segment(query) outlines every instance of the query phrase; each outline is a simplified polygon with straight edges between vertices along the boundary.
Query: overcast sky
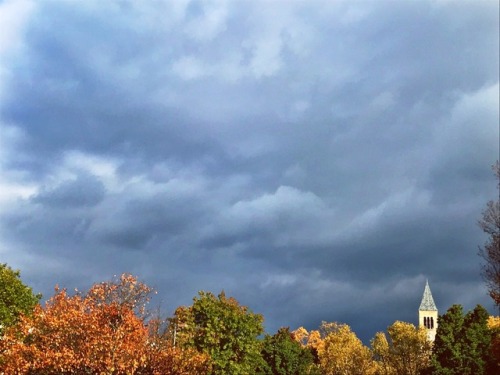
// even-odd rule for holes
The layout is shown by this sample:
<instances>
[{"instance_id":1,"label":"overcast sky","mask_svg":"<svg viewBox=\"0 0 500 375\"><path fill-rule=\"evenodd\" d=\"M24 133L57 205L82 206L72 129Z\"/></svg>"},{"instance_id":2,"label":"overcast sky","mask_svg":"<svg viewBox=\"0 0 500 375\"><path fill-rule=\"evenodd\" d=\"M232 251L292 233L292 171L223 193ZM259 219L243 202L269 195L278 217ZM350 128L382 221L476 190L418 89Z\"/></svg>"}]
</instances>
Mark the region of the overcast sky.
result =
<instances>
[{"instance_id":1,"label":"overcast sky","mask_svg":"<svg viewBox=\"0 0 500 375\"><path fill-rule=\"evenodd\" d=\"M487 201L498 196L491 166L499 156L499 6L497 1L70 1L50 1L0 1L0 260L21 271L23 280L48 299L56 286L83 289L122 273L131 273L158 290L157 302L168 315L179 305L188 305L199 290L225 292L264 316L267 331L273 333L281 326L317 328L322 320L348 323L365 342L396 320L414 322L427 278L441 314L455 302L469 309L479 303L494 311L481 278L477 248L486 238L476 224Z\"/></svg>"}]
</instances>

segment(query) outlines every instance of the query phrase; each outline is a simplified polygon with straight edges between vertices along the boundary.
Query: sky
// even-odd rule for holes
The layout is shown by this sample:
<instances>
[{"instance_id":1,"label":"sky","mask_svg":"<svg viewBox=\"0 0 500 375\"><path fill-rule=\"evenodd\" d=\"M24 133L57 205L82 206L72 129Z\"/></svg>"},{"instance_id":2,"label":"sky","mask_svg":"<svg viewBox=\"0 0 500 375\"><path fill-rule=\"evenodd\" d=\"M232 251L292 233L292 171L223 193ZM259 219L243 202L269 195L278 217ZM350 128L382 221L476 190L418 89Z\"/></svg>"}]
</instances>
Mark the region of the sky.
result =
<instances>
[{"instance_id":1,"label":"sky","mask_svg":"<svg viewBox=\"0 0 500 375\"><path fill-rule=\"evenodd\" d=\"M291 1L91 1L0 1L0 262L20 270L23 281L48 299L56 286L79 290L128 272L159 291L153 302L168 316L177 306L190 304L199 291L224 292L264 317L266 331L272 334L280 327L316 329L322 321L347 323L365 342L398 319L417 324L418 309L427 278L440 314L457 302L469 310L479 303L494 311L481 277L478 247L487 239L476 224L487 201L499 196L491 166L499 157L499 5L497 1Z\"/></svg>"}]
</instances>

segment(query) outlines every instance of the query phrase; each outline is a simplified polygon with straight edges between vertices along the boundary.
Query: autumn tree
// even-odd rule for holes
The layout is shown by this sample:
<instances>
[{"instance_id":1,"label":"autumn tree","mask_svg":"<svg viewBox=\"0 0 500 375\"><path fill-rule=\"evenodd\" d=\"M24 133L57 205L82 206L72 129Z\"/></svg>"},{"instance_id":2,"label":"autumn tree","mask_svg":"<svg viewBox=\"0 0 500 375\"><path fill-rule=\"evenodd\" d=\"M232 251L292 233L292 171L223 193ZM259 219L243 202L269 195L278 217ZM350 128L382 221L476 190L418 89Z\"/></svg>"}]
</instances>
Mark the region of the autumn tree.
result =
<instances>
[{"instance_id":1,"label":"autumn tree","mask_svg":"<svg viewBox=\"0 0 500 375\"><path fill-rule=\"evenodd\" d=\"M482 267L482 273L487 285L489 293L496 305L500 307L500 201L498 198L496 201L492 200L487 203L486 208L483 212L481 220L478 223L481 229L488 235L488 239L483 246L479 248L479 253L485 262ZM497 181L497 187L500 192L500 164L498 160L493 168Z\"/></svg>"},{"instance_id":2,"label":"autumn tree","mask_svg":"<svg viewBox=\"0 0 500 375\"><path fill-rule=\"evenodd\" d=\"M417 328L413 324L397 321L387 328L388 340L383 332L377 333L371 343L373 352L375 357L379 362L379 372L388 375L396 374L401 375L415 375L419 374L428 368L431 351L431 344L428 339L424 328Z\"/></svg>"},{"instance_id":3,"label":"autumn tree","mask_svg":"<svg viewBox=\"0 0 500 375\"><path fill-rule=\"evenodd\" d=\"M323 322L319 330L315 330L308 332L302 327L293 332L296 339L304 345L317 352L318 360L321 374L328 375L346 374L353 375L367 375L376 373L376 364L373 360L370 350L365 346L348 325L344 324Z\"/></svg>"},{"instance_id":4,"label":"autumn tree","mask_svg":"<svg viewBox=\"0 0 500 375\"><path fill-rule=\"evenodd\" d=\"M349 326L345 324L329 323L323 323L320 329L323 333L323 341L319 348L318 352L322 371L325 375L347 374L356 375L366 375L374 372L374 365L370 351L351 330Z\"/></svg>"},{"instance_id":5,"label":"autumn tree","mask_svg":"<svg viewBox=\"0 0 500 375\"><path fill-rule=\"evenodd\" d=\"M255 373L259 375L308 375L319 374L319 370L314 362L314 357L310 349L302 346L299 342L295 340L293 335L288 328L280 328L275 335L266 335L263 341L261 355L262 353L263 363Z\"/></svg>"},{"instance_id":6,"label":"autumn tree","mask_svg":"<svg viewBox=\"0 0 500 375\"><path fill-rule=\"evenodd\" d=\"M95 305L99 306L106 305L113 305L132 310L139 318L143 319L148 315L147 306L151 298L151 294L156 292L151 287L137 280L137 278L128 274L122 274L119 278L115 277L114 280L98 283L92 286L86 295L86 299L90 301Z\"/></svg>"},{"instance_id":7,"label":"autumn tree","mask_svg":"<svg viewBox=\"0 0 500 375\"><path fill-rule=\"evenodd\" d=\"M13 325L18 319L21 314L26 314L31 313L40 300L41 296L40 294L34 294L31 288L22 283L19 270L13 270L6 264L0 264L0 335L4 328Z\"/></svg>"},{"instance_id":8,"label":"autumn tree","mask_svg":"<svg viewBox=\"0 0 500 375\"><path fill-rule=\"evenodd\" d=\"M374 358L378 365L378 370L377 374L384 375L396 375L397 373L395 368L393 364L393 357L392 359L389 343L386 336L384 332L377 332L374 337L371 341L371 345Z\"/></svg>"},{"instance_id":9,"label":"autumn tree","mask_svg":"<svg viewBox=\"0 0 500 375\"><path fill-rule=\"evenodd\" d=\"M110 290L128 288L137 283L132 277L123 276L119 283L113 283L106 286L99 284L92 287L86 295L79 293L69 297L66 290L57 288L54 296L48 300L44 308L38 306L31 317L23 317L18 327L13 327L7 333L3 348L6 355L4 371L8 373L16 368L25 373L33 372L38 373L126 373L134 372L141 364L142 351L137 350L141 343L147 340L147 332L141 319L136 316L130 306L122 305L117 301L104 303Z\"/></svg>"},{"instance_id":10,"label":"autumn tree","mask_svg":"<svg viewBox=\"0 0 500 375\"><path fill-rule=\"evenodd\" d=\"M163 319L158 315L149 320L147 324L148 332L148 339L146 346L144 362L137 371L135 375L186 375L197 374L204 375L209 373L211 369L211 361L209 356L190 348L182 348L173 346L172 337L169 330L168 321Z\"/></svg>"},{"instance_id":11,"label":"autumn tree","mask_svg":"<svg viewBox=\"0 0 500 375\"><path fill-rule=\"evenodd\" d=\"M54 296L48 300L43 308L38 304L31 315L22 316L18 323L9 328L0 342L0 350L1 356L0 371L5 374L150 374L187 375L186 369L194 369L202 375L207 360L199 356L188 359L182 354L163 346L155 347L160 342L152 340L148 327L142 317L137 313L143 313L151 289L130 275L123 275L118 279L110 282L93 285L87 293L83 294L78 292L71 296L63 289L56 288Z\"/></svg>"},{"instance_id":12,"label":"autumn tree","mask_svg":"<svg viewBox=\"0 0 500 375\"><path fill-rule=\"evenodd\" d=\"M198 296L193 299L193 304L188 307L179 307L171 321L176 346L195 349L199 352L207 354L212 360L212 374L229 374L233 375L254 373L261 360L259 336L263 333L263 317L250 311L247 307L240 305L237 300L231 297L227 298L223 292L216 296L209 292L200 291Z\"/></svg>"},{"instance_id":13,"label":"autumn tree","mask_svg":"<svg viewBox=\"0 0 500 375\"><path fill-rule=\"evenodd\" d=\"M313 330L309 332L303 327L300 327L291 333L294 340L301 344L301 346L306 348L311 351L314 358L315 363L319 364L319 353L318 355L319 348L323 341L320 332L317 330Z\"/></svg>"}]
</instances>

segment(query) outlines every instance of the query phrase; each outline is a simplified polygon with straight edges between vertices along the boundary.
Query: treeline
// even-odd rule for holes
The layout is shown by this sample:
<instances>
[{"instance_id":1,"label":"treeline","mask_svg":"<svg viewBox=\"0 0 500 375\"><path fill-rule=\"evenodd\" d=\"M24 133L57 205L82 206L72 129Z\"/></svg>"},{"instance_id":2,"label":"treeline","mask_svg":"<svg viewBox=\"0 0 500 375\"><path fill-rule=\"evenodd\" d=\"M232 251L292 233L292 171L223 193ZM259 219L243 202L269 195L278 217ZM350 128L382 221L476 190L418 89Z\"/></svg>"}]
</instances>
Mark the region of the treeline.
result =
<instances>
[{"instance_id":1,"label":"treeline","mask_svg":"<svg viewBox=\"0 0 500 375\"><path fill-rule=\"evenodd\" d=\"M455 305L439 318L435 345L429 343L425 329L403 322L395 322L384 332L378 332L372 340L369 347L364 345L347 324L325 322L316 330L280 328L275 334L265 334L263 327L263 316L255 313L224 293L217 295L207 292L200 292L191 305L178 307L172 317L164 319L146 309L152 289L131 275L124 275L111 281L95 284L85 293L76 291L70 295L65 289L56 289L54 294L42 307L39 303L40 297L21 282L19 272L0 264L0 374L161 374L170 375L205 374L258 375L277 374L288 375L379 374L383 375L428 374L500 374L500 319L490 317L485 309L479 305L472 311L464 313L461 306Z\"/></svg>"}]
</instances>

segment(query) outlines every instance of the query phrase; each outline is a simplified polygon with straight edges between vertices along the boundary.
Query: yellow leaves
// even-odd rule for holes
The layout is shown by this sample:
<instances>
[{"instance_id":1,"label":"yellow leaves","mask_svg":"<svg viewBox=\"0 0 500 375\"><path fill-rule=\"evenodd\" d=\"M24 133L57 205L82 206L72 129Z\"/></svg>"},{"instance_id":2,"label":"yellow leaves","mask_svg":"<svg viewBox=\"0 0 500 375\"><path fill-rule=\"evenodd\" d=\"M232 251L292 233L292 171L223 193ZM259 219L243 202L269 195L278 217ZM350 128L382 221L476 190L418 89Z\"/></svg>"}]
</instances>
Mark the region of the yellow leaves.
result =
<instances>
[{"instance_id":1,"label":"yellow leaves","mask_svg":"<svg viewBox=\"0 0 500 375\"><path fill-rule=\"evenodd\" d=\"M429 359L431 352L431 344L428 340L425 329L416 327L412 324L399 321L395 321L387 330L390 340L388 341L385 334L382 331L377 333L371 343L373 352L380 365L382 373L388 375L396 374L409 375L417 374L429 365Z\"/></svg>"},{"instance_id":2,"label":"yellow leaves","mask_svg":"<svg viewBox=\"0 0 500 375\"><path fill-rule=\"evenodd\" d=\"M386 375L407 374L416 374L428 365L431 347L424 329L417 328L411 324L397 321L388 328L388 339L385 333L379 331L371 341L372 351L365 346L347 324L323 322L318 330L308 331L302 327L293 332L294 338L303 345L312 349L316 352L321 370L323 375L344 374L373 374L377 373Z\"/></svg>"},{"instance_id":3,"label":"yellow leaves","mask_svg":"<svg viewBox=\"0 0 500 375\"><path fill-rule=\"evenodd\" d=\"M349 326L345 324L323 322L319 329L308 332L302 327L292 332L294 338L303 345L310 348L317 354L321 371L323 375L346 374L374 374L376 370L376 364L372 359L371 352L351 330Z\"/></svg>"},{"instance_id":4,"label":"yellow leaves","mask_svg":"<svg viewBox=\"0 0 500 375\"><path fill-rule=\"evenodd\" d=\"M489 316L487 323L489 329L500 329L500 316Z\"/></svg>"},{"instance_id":5,"label":"yellow leaves","mask_svg":"<svg viewBox=\"0 0 500 375\"><path fill-rule=\"evenodd\" d=\"M500 367L500 316L490 316L487 323L490 330L491 330L492 334L491 348L490 348L493 360L497 367Z\"/></svg>"},{"instance_id":6,"label":"yellow leaves","mask_svg":"<svg viewBox=\"0 0 500 375\"><path fill-rule=\"evenodd\" d=\"M300 343L303 346L307 346L308 339L309 335L308 331L303 327L299 327L299 328L292 332L292 335L293 339Z\"/></svg>"},{"instance_id":7,"label":"yellow leaves","mask_svg":"<svg viewBox=\"0 0 500 375\"><path fill-rule=\"evenodd\" d=\"M310 332L309 335L307 342L307 346L317 350L322 343L322 340L320 332L316 330L314 330Z\"/></svg>"},{"instance_id":8,"label":"yellow leaves","mask_svg":"<svg viewBox=\"0 0 500 375\"><path fill-rule=\"evenodd\" d=\"M385 375L396 375L396 370L393 365L391 356L390 347L384 332L377 332L374 337L371 341L372 350L374 357L378 364L379 369L379 373Z\"/></svg>"},{"instance_id":9,"label":"yellow leaves","mask_svg":"<svg viewBox=\"0 0 500 375\"><path fill-rule=\"evenodd\" d=\"M318 352L320 361L320 365L325 375L336 374L369 374L374 373L375 368L372 360L370 351L352 331L348 325L335 323L323 323L320 329L323 333L324 337L322 344L318 348Z\"/></svg>"}]
</instances>

